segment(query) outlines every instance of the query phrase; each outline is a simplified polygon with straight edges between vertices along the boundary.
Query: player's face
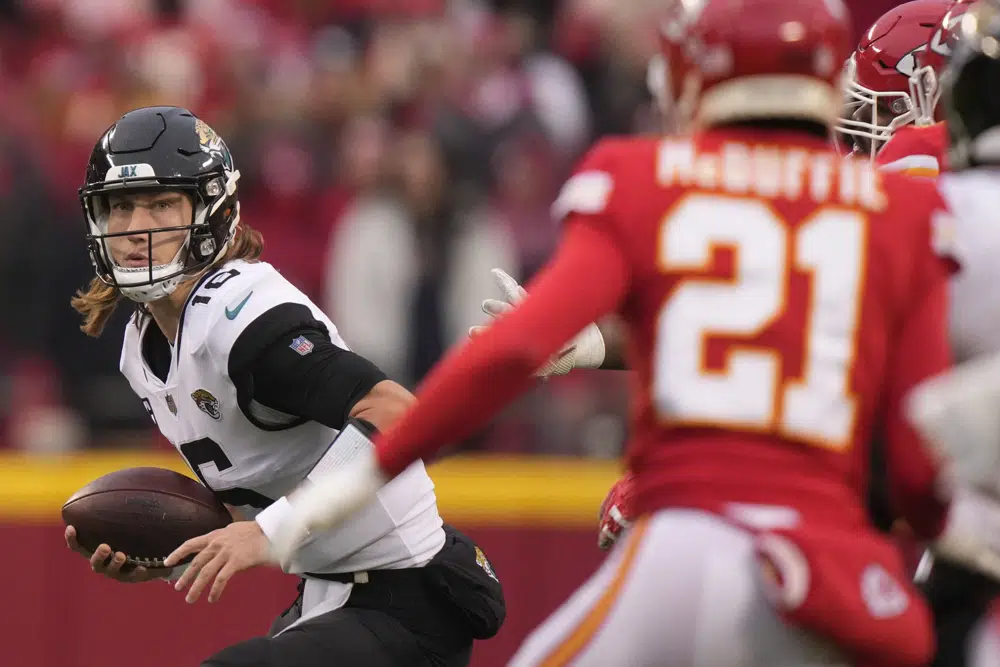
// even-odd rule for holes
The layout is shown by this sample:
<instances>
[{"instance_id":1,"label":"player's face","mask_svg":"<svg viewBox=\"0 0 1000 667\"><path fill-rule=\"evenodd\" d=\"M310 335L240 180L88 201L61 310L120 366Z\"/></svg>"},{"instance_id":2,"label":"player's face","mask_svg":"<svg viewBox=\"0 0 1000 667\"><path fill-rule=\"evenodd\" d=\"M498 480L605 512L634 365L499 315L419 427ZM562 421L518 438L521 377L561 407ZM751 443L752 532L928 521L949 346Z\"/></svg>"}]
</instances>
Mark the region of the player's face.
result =
<instances>
[{"instance_id":1,"label":"player's face","mask_svg":"<svg viewBox=\"0 0 1000 667\"><path fill-rule=\"evenodd\" d=\"M121 194L108 197L110 210L107 233L112 234L131 232L124 235L107 238L107 246L114 262L123 267L141 267L169 264L175 257L187 238L188 226L192 224L192 204L189 197L177 190L143 194ZM167 230L149 234L149 230ZM169 228L180 228L172 233Z\"/></svg>"},{"instance_id":2,"label":"player's face","mask_svg":"<svg viewBox=\"0 0 1000 667\"><path fill-rule=\"evenodd\" d=\"M873 119L872 104L864 104L860 106L850 114L850 118L857 121L873 123L880 127L887 127L898 114L894 111L886 101L880 101L875 108L874 121ZM860 153L867 154L878 151L885 142L862 136L851 136L850 139Z\"/></svg>"}]
</instances>

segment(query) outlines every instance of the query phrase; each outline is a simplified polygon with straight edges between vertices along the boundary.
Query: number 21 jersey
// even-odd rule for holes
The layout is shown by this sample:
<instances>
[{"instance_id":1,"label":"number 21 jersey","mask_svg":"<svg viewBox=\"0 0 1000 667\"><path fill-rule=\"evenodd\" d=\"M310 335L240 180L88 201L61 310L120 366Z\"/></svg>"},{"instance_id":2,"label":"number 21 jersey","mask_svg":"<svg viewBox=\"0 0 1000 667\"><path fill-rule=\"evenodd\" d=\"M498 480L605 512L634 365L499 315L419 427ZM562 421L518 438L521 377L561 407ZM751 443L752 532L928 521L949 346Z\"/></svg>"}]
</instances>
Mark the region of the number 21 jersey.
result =
<instances>
[{"instance_id":1,"label":"number 21 jersey","mask_svg":"<svg viewBox=\"0 0 1000 667\"><path fill-rule=\"evenodd\" d=\"M948 215L932 184L896 174L878 175L867 163L839 158L822 140L808 135L731 129L713 131L687 138L608 140L596 146L555 203L559 216L579 216L604 229L630 261L631 289L619 312L627 324L634 377L629 465L637 477L637 508L643 513L669 506L689 506L722 512L731 502L791 506L805 515L850 522L863 521L869 440L876 424L886 429L894 473L910 488L932 486L937 470L902 415L902 401L910 387L949 366L945 323L948 264L941 256L948 247Z\"/></svg>"}]
</instances>

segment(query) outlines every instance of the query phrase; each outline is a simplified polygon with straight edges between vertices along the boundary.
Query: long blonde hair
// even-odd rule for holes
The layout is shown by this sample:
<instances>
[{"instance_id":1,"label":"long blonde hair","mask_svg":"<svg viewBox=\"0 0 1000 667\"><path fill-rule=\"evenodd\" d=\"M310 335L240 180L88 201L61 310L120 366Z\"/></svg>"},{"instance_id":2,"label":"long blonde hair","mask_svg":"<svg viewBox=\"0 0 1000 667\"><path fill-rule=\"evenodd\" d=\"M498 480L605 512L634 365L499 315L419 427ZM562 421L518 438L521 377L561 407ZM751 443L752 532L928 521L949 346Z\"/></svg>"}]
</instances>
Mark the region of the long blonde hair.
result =
<instances>
[{"instance_id":1,"label":"long blonde hair","mask_svg":"<svg viewBox=\"0 0 1000 667\"><path fill-rule=\"evenodd\" d=\"M107 322L115 310L119 302L125 298L117 288L104 282L96 276L90 282L86 291L80 289L71 300L71 306L82 316L84 321L80 328L85 334L96 338L101 335ZM228 248L218 263L239 259L252 262L258 261L264 247L263 238L260 232L240 221Z\"/></svg>"}]
</instances>

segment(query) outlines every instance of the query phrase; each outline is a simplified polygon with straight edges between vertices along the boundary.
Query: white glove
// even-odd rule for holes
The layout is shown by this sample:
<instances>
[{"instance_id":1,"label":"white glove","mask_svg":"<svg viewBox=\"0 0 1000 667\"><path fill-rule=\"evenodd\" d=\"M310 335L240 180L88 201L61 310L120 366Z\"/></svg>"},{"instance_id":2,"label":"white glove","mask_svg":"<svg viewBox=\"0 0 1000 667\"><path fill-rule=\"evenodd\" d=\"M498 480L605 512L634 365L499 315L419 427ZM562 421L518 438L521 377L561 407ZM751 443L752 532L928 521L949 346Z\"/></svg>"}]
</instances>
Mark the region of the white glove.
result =
<instances>
[{"instance_id":1,"label":"white glove","mask_svg":"<svg viewBox=\"0 0 1000 667\"><path fill-rule=\"evenodd\" d=\"M378 467L373 448L366 450L344 465L314 479L312 475L288 499L290 506L278 520L276 528L270 537L272 558L286 571L290 570L293 558L298 548L310 535L330 529L341 523L374 500L378 491L389 481Z\"/></svg>"},{"instance_id":2,"label":"white glove","mask_svg":"<svg viewBox=\"0 0 1000 667\"><path fill-rule=\"evenodd\" d=\"M595 322L588 325L541 368L536 371L535 375L544 378L554 375L565 375L575 368L594 369L601 367L605 357L605 343L602 335ZM506 301L491 299L485 300L482 305L484 312L495 318L514 309L515 305L524 299L527 295L526 291L509 275L501 269L493 269L491 272L504 294ZM486 329L488 325L470 327L470 337L480 333Z\"/></svg>"},{"instance_id":3,"label":"white glove","mask_svg":"<svg viewBox=\"0 0 1000 667\"><path fill-rule=\"evenodd\" d=\"M979 489L1000 498L1000 354L962 364L939 376L926 381L912 391L907 398L907 416L929 445L946 460L949 471L959 484Z\"/></svg>"},{"instance_id":4,"label":"white glove","mask_svg":"<svg viewBox=\"0 0 1000 667\"><path fill-rule=\"evenodd\" d=\"M990 496L960 487L955 491L944 532L932 546L933 552L941 558L961 564L1000 581L1000 501Z\"/></svg>"}]
</instances>

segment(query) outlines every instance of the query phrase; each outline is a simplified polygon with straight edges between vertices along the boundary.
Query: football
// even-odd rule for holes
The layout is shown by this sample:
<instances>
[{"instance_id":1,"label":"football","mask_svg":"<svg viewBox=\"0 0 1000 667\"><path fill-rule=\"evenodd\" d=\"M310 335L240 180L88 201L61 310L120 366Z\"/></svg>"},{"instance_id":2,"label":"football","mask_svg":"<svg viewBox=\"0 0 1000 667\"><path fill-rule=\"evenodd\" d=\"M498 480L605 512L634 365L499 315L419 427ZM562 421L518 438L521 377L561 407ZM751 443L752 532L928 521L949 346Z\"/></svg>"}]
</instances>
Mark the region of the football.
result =
<instances>
[{"instance_id":1,"label":"football","mask_svg":"<svg viewBox=\"0 0 1000 667\"><path fill-rule=\"evenodd\" d=\"M103 476L86 485L71 496L62 507L62 518L66 524L74 526L79 544L92 552L101 544L107 544L115 551L123 552L128 558L126 566L161 567L164 559L185 541L223 527L232 522L230 513L211 491L196 481L171 470L148 467L138 467L116 471Z\"/></svg>"}]
</instances>

